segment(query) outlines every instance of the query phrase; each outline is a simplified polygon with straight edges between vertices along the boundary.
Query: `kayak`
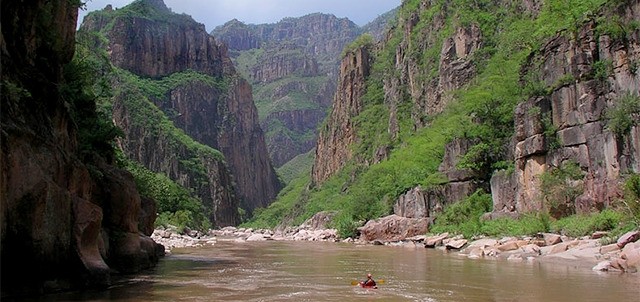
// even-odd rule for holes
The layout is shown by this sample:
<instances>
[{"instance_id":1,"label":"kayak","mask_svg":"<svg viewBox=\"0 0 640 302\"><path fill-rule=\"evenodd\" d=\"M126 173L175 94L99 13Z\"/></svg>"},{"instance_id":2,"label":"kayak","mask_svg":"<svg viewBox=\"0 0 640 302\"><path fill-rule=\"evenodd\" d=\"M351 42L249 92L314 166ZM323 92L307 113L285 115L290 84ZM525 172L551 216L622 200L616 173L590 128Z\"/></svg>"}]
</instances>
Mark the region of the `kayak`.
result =
<instances>
[{"instance_id":1,"label":"kayak","mask_svg":"<svg viewBox=\"0 0 640 302\"><path fill-rule=\"evenodd\" d=\"M377 285L369 286L371 285L364 285L364 282L360 282L359 281L358 286L362 288L372 289L376 289L378 288Z\"/></svg>"}]
</instances>

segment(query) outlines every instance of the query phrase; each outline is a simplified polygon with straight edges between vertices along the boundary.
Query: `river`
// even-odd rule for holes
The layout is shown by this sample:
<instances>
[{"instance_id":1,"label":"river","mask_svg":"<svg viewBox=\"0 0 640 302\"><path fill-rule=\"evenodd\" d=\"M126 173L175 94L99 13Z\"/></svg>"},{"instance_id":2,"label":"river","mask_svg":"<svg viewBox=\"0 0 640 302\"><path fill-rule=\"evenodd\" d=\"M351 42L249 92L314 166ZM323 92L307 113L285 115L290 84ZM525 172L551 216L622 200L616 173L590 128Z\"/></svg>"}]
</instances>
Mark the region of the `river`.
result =
<instances>
[{"instance_id":1,"label":"river","mask_svg":"<svg viewBox=\"0 0 640 302\"><path fill-rule=\"evenodd\" d=\"M219 240L215 246L174 250L173 254L161 260L156 268L133 278L119 280L107 291L58 294L42 298L47 301L337 301L345 302L350 301L637 301L640 296L640 274L603 273L593 272L587 267L565 263L511 262L504 260L470 260L452 253L447 255L443 251L418 248L360 245L336 243L270 241L241 243L230 240ZM380 282L378 289L363 289L350 284L362 278L369 272Z\"/></svg>"}]
</instances>

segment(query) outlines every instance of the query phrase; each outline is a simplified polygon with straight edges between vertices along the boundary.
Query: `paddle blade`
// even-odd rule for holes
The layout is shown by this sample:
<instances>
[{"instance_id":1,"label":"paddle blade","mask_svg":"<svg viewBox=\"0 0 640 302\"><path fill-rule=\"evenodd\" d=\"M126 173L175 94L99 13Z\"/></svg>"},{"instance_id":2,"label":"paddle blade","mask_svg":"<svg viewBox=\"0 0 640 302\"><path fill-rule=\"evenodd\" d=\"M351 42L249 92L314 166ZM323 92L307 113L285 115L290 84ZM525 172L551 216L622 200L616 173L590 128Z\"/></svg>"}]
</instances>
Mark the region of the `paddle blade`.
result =
<instances>
[{"instance_id":1,"label":"paddle blade","mask_svg":"<svg viewBox=\"0 0 640 302\"><path fill-rule=\"evenodd\" d=\"M385 282L385 280L383 279L379 279L381 280L376 280L376 283L379 284L384 284Z\"/></svg>"},{"instance_id":2,"label":"paddle blade","mask_svg":"<svg viewBox=\"0 0 640 302\"><path fill-rule=\"evenodd\" d=\"M359 283L359 281L351 281L351 285L358 285Z\"/></svg>"}]
</instances>

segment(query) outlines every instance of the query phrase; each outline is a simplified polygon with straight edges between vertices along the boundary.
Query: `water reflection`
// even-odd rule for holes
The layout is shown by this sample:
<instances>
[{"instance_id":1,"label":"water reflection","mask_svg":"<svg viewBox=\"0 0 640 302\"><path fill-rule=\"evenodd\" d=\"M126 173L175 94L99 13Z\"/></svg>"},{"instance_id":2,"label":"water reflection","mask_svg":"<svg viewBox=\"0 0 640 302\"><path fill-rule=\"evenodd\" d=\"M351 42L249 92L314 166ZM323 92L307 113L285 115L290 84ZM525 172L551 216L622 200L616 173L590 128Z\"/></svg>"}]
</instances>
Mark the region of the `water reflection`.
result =
<instances>
[{"instance_id":1,"label":"water reflection","mask_svg":"<svg viewBox=\"0 0 640 302\"><path fill-rule=\"evenodd\" d=\"M640 274L597 274L587 268L554 263L515 263L499 260L469 260L454 254L445 255L440 251L416 248L373 246L361 246L346 244L295 242L265 242L243 243L221 241L216 246L207 248L176 250L173 255L163 259L156 269L134 278L119 281L108 291L75 293L45 297L51 301L63 300L70 301L636 301L640 293ZM351 285L352 281L363 279L367 272L384 281L378 290L362 289Z\"/></svg>"}]
</instances>

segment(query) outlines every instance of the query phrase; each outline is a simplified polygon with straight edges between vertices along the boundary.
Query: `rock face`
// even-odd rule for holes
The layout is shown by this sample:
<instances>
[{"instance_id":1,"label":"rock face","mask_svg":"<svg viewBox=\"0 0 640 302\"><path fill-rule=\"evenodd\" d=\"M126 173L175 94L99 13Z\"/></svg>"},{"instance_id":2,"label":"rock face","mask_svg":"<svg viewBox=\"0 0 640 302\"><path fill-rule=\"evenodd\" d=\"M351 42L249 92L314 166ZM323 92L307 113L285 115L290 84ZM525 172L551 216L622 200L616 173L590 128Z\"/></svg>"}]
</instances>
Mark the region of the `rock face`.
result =
<instances>
[{"instance_id":1,"label":"rock face","mask_svg":"<svg viewBox=\"0 0 640 302\"><path fill-rule=\"evenodd\" d=\"M153 200L141 199L130 174L113 166L111 156L88 158L80 155L78 137L79 129L72 117L69 104L63 99L59 87L69 84L63 75L63 66L71 61L75 48L75 30L78 8L69 1L37 1L28 4L14 1L2 1L2 34L0 40L2 59L1 128L0 217L3 299L6 294L39 293L73 287L109 286L111 271L134 272L154 265L162 251L149 236L148 227L155 219L155 215L148 215L147 211L155 207ZM96 115L94 103L86 113Z\"/></svg>"},{"instance_id":2,"label":"rock face","mask_svg":"<svg viewBox=\"0 0 640 302\"><path fill-rule=\"evenodd\" d=\"M153 118L148 114L143 116L135 110L141 106L154 106L151 102L143 102L147 98L139 93L128 91L116 95L113 99L113 108L112 115L114 122L122 128L125 133L124 137L118 141L118 146L133 160L140 163L152 171L162 173L173 179L185 188L192 188L195 195L201 199L206 208L212 210L209 219L214 226L221 226L236 225L239 221L237 209L239 203L235 194L232 177L224 161L209 152L199 152L189 147L187 143L179 140L160 129L158 125L152 125L144 121ZM203 166L201 173L194 173L188 166L184 159L191 163L199 163ZM156 115L162 115L158 111ZM153 215L157 215L154 210Z\"/></svg>"},{"instance_id":3,"label":"rock face","mask_svg":"<svg viewBox=\"0 0 640 302\"><path fill-rule=\"evenodd\" d=\"M114 65L130 71L136 74L156 78L165 76L188 69L194 70L206 74L220 76L233 72L233 66L230 60L226 55L226 47L216 42L211 35L206 34L204 25L196 22L190 17L186 15L173 14L161 0L138 0L123 8L134 13L127 16L118 15L118 11L106 10L93 14L92 18L84 18L83 27L89 29L100 29L109 24L110 30L105 33L109 41L109 56ZM171 16L169 20L162 22L162 17Z\"/></svg>"},{"instance_id":4,"label":"rock face","mask_svg":"<svg viewBox=\"0 0 640 302\"><path fill-rule=\"evenodd\" d=\"M622 174L640 172L640 158L638 116L630 116L637 124L624 133L613 133L606 112L621 107L620 102L625 96L638 98L640 74L635 71L634 62L640 60L640 45L637 28L624 42L606 34L596 35L597 22L591 21L579 29L575 38L560 34L549 42L531 57L528 69L541 71L540 77L552 90L550 95L534 97L519 105L515 113L516 132L514 138L515 172L508 176L503 174L494 176L492 183L495 211L527 212L545 209L557 214L570 213L581 213L602 209L621 196L620 186ZM556 171L566 170L568 166L578 166L581 174L571 179L564 179L567 183L565 187L576 191L575 197L567 200L556 201L545 193L541 178ZM640 3L634 2L615 12L624 24L640 18ZM606 71L596 76L598 65L605 66ZM549 134L550 127L555 133Z\"/></svg>"},{"instance_id":5,"label":"rock face","mask_svg":"<svg viewBox=\"0 0 640 302\"><path fill-rule=\"evenodd\" d=\"M142 77L156 78L190 70L220 79L222 87L195 81L189 81L171 88L165 95L152 100L175 124L198 142L219 150L223 153L235 184L235 192L241 206L250 212L257 207L266 207L275 197L281 185L269 160L263 134L258 122L257 114L249 84L237 75L224 45L219 43L205 31L204 26L193 21L190 17L171 13L161 1L139 0L117 11L103 11L91 14L84 21L81 30L102 32L109 40L108 48L111 61L117 66ZM214 184L210 192L203 192L201 196L229 212L237 208L237 201L230 197L230 183L224 170L208 173L208 177ZM145 144L136 144L139 140L135 139L126 144L129 148L124 151L130 155L139 157L141 162L157 167L164 166L160 171L180 178L174 167L170 167L171 157L145 158L140 156L151 155L156 151L141 151ZM239 221L228 213L218 216L221 225L232 225ZM161 147L166 156L171 148ZM117 13L125 10L131 13L125 14Z\"/></svg>"},{"instance_id":6,"label":"rock face","mask_svg":"<svg viewBox=\"0 0 640 302\"><path fill-rule=\"evenodd\" d=\"M343 58L340 68L340 76L337 91L334 97L333 106L327 124L322 128L318 138L314 165L312 171L312 181L317 184L322 183L345 165L352 157L351 145L357 140L353 119L361 112L363 105L362 97L365 91L365 81L369 74L371 66L370 50L365 47L361 47L348 54Z\"/></svg>"},{"instance_id":7,"label":"rock face","mask_svg":"<svg viewBox=\"0 0 640 302\"><path fill-rule=\"evenodd\" d=\"M418 34L412 33L419 22L423 12L432 8L425 0L408 18L400 18L397 26L404 29L394 52L393 75L383 76L384 103L389 111L389 122L387 130L391 139L396 141L399 131L401 102L407 99L412 99L410 116L414 129L422 128L427 125L424 118L429 115L440 113L448 102L450 97L448 92L458 89L470 81L476 74L471 58L482 45L482 36L478 27L473 26L456 28L452 35L443 40L438 61L422 63L420 56L410 55L438 44L437 32L445 26L446 10L438 11L427 26ZM350 145L359 140L355 132L353 120L362 110L362 98L371 63L367 52L365 60L360 53L356 52L343 60L332 111L327 124L321 131L317 144L316 159L313 170L313 182L321 183L334 174L352 157ZM447 198L461 198L478 187L474 178L448 166L440 169L453 184L430 193L439 204L456 201ZM389 148L381 147L364 162L378 162L386 158ZM425 68L431 68L437 71L436 77L422 77ZM386 43L399 37L393 37L391 33L381 43ZM463 142L465 150L470 147L469 142ZM457 148L453 144L447 148ZM464 191L463 194L453 193Z\"/></svg>"},{"instance_id":8,"label":"rock face","mask_svg":"<svg viewBox=\"0 0 640 302\"><path fill-rule=\"evenodd\" d=\"M468 152L469 148L475 144L471 141L463 139L456 139L445 146L445 151L443 160L439 168L439 172L446 177L447 182L435 187L427 189L417 187L400 196L394 205L394 214L404 217L411 218L434 218L436 214L442 211L446 205L463 199L472 194L478 189L484 187L485 183L474 173L470 170L456 168L461 157Z\"/></svg>"},{"instance_id":9,"label":"rock face","mask_svg":"<svg viewBox=\"0 0 640 302\"><path fill-rule=\"evenodd\" d=\"M263 44L283 44L283 42L290 42L303 48L305 54L318 55L318 61L334 60L346 44L352 41L360 31L357 25L345 18L337 18L333 15L317 13L297 18L286 18L275 24L245 25L237 20L233 20L215 29L212 34L226 43L231 50L248 50L263 47ZM322 71L327 72L333 70L332 66L323 66Z\"/></svg>"},{"instance_id":10,"label":"rock face","mask_svg":"<svg viewBox=\"0 0 640 302\"><path fill-rule=\"evenodd\" d=\"M366 225L358 229L361 234L360 239L367 241L372 241L377 240L385 242L401 241L407 238L419 235L424 235L428 230L428 221L424 218L406 218L395 215L391 215L378 219L369 221Z\"/></svg>"},{"instance_id":11,"label":"rock face","mask_svg":"<svg viewBox=\"0 0 640 302\"><path fill-rule=\"evenodd\" d=\"M215 29L212 34L227 44L238 69L252 84L257 106L260 112L260 123L266 134L266 141L269 153L275 166L280 167L298 155L306 153L313 149L316 139L316 130L325 116L335 89L336 74L339 56L343 48L360 34L360 30L352 21L325 14L313 14L297 18L287 18L274 24L247 25L236 20L231 21Z\"/></svg>"}]
</instances>

